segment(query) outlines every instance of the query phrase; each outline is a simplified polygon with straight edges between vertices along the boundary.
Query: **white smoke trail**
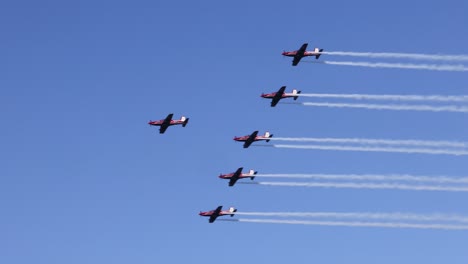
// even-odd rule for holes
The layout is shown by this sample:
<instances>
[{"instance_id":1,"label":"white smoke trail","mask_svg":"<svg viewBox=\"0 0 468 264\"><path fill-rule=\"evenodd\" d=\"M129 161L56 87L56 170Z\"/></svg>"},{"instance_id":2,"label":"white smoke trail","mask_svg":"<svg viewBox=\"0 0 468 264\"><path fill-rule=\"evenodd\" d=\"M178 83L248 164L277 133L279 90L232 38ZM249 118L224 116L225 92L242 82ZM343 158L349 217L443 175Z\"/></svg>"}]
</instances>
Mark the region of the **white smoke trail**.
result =
<instances>
[{"instance_id":1,"label":"white smoke trail","mask_svg":"<svg viewBox=\"0 0 468 264\"><path fill-rule=\"evenodd\" d=\"M457 61L468 61L468 55L452 55L430 54L421 54L405 53L371 52L357 52L335 51L323 51L322 54L344 56L364 57L375 58L394 58L411 59L422 60Z\"/></svg>"},{"instance_id":2,"label":"white smoke trail","mask_svg":"<svg viewBox=\"0 0 468 264\"><path fill-rule=\"evenodd\" d=\"M461 64L457 65L445 65L423 64L415 64L393 63L385 63L379 62L375 63L369 62L361 62L339 61L304 61L302 62L315 63L319 63L332 65L355 66L360 67L383 68L411 69L429 70L436 71L456 71L463 72L468 71L468 68Z\"/></svg>"},{"instance_id":3,"label":"white smoke trail","mask_svg":"<svg viewBox=\"0 0 468 264\"><path fill-rule=\"evenodd\" d=\"M468 225L444 224L425 224L411 223L389 222L356 222L334 221L324 221L290 220L264 219L250 219L242 218L236 220L239 222L262 223L289 224L309 225L332 226L357 227L373 227L396 228L428 229L455 230L468 230Z\"/></svg>"},{"instance_id":4,"label":"white smoke trail","mask_svg":"<svg viewBox=\"0 0 468 264\"><path fill-rule=\"evenodd\" d=\"M468 177L462 178L455 178L444 176L439 176L435 177L425 176L403 175L385 175L365 174L361 175L353 174L257 174L256 177L284 178L316 179L337 180L347 180L370 181L398 181L421 182L448 183L468 183Z\"/></svg>"},{"instance_id":5,"label":"white smoke trail","mask_svg":"<svg viewBox=\"0 0 468 264\"><path fill-rule=\"evenodd\" d=\"M423 148L401 148L379 147L367 147L351 146L329 145L328 146L322 145L279 145L275 144L270 146L278 148L303 149L331 150L342 151L352 151L375 152L405 153L412 154L417 154L415 153L424 154L431 154L438 155L436 154L451 155L460 156L464 155L468 155L468 150L437 149Z\"/></svg>"},{"instance_id":6,"label":"white smoke trail","mask_svg":"<svg viewBox=\"0 0 468 264\"><path fill-rule=\"evenodd\" d=\"M256 182L256 184L263 185L273 186L294 187L311 187L334 188L341 188L364 189L394 189L403 190L426 191L435 191L458 192L468 192L468 186L447 186L425 185L413 185L393 183L381 183L377 184L371 183L360 183L346 182L342 183L328 182Z\"/></svg>"},{"instance_id":7,"label":"white smoke trail","mask_svg":"<svg viewBox=\"0 0 468 264\"><path fill-rule=\"evenodd\" d=\"M468 102L468 95L455 95L451 96L439 95L390 95L386 94L382 95L362 94L326 94L308 93L303 94L297 94L297 96L305 97L322 98L337 98L344 99L367 100L378 100L401 101L423 101L446 102Z\"/></svg>"},{"instance_id":8,"label":"white smoke trail","mask_svg":"<svg viewBox=\"0 0 468 264\"><path fill-rule=\"evenodd\" d=\"M441 147L462 148L468 148L468 142L446 141L422 140L405 140L383 139L354 138L307 138L301 137L297 138L293 137L275 137L270 139L271 140L283 141L304 142L334 143L348 143L352 144L375 145L397 145L420 146Z\"/></svg>"},{"instance_id":9,"label":"white smoke trail","mask_svg":"<svg viewBox=\"0 0 468 264\"><path fill-rule=\"evenodd\" d=\"M459 106L451 105L441 106L419 105L404 105L382 104L359 104L337 103L333 103L325 102L321 103L309 102L305 102L301 105L308 106L322 107L339 108L360 108L378 110L383 110L406 111L419 111L442 112L449 112L468 113L468 107L464 106Z\"/></svg>"},{"instance_id":10,"label":"white smoke trail","mask_svg":"<svg viewBox=\"0 0 468 264\"><path fill-rule=\"evenodd\" d=\"M457 215L453 215L435 214L427 215L407 213L381 213L359 212L236 212L236 215L245 216L262 216L289 217L329 218L340 219L362 219L367 220L371 219L374 220L376 219L383 220L428 221L440 221L455 222L468 223L468 217Z\"/></svg>"}]
</instances>

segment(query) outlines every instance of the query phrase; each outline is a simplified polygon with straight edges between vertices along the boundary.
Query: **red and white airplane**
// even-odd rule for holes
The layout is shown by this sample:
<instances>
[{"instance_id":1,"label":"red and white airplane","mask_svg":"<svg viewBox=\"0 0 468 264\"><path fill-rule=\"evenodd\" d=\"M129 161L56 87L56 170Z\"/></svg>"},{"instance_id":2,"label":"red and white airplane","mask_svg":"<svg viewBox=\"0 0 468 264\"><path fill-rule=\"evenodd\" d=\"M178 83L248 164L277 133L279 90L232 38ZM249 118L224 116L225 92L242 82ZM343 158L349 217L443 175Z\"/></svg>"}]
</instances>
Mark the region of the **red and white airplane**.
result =
<instances>
[{"instance_id":1,"label":"red and white airplane","mask_svg":"<svg viewBox=\"0 0 468 264\"><path fill-rule=\"evenodd\" d=\"M176 125L182 125L182 127L185 127L187 124L189 120L189 118L187 118L184 116L182 116L180 120L174 120L172 119L173 115L171 112L165 119L156 121L151 121L151 120L147 123L151 126L160 126L160 134L163 134L169 126Z\"/></svg>"},{"instance_id":2,"label":"red and white airplane","mask_svg":"<svg viewBox=\"0 0 468 264\"><path fill-rule=\"evenodd\" d=\"M248 148L253 142L258 141L264 140L267 142L269 142L271 137L273 137L273 135L266 131L264 136L258 136L258 131L254 131L251 135L242 136L238 137L234 137L233 140L237 141L244 142L243 148Z\"/></svg>"},{"instance_id":3,"label":"red and white airplane","mask_svg":"<svg viewBox=\"0 0 468 264\"><path fill-rule=\"evenodd\" d=\"M209 223L213 223L216 219L216 218L220 216L229 215L232 217L233 217L235 212L238 210L233 207L230 207L229 210L222 210L222 206L219 206L214 210L203 212L200 211L199 215L201 216L205 216L210 217L209 219Z\"/></svg>"},{"instance_id":4,"label":"red and white airplane","mask_svg":"<svg viewBox=\"0 0 468 264\"><path fill-rule=\"evenodd\" d=\"M294 98L294 100L297 100L298 96L298 95L302 92L295 89L292 90L292 93L284 93L286 86L283 86L276 92L266 94L262 93L261 97L263 98L272 99L271 103L271 107L272 107L276 106L279 101L284 98Z\"/></svg>"},{"instance_id":5,"label":"red and white airplane","mask_svg":"<svg viewBox=\"0 0 468 264\"><path fill-rule=\"evenodd\" d=\"M237 169L236 172L227 174L221 174L220 173L219 178L224 179L229 179L229 186L233 186L237 181L239 179L246 178L250 178L252 181L255 177L254 175L258 172L251 169L249 172L250 173L242 173L243 167L241 167Z\"/></svg>"},{"instance_id":6,"label":"red and white airplane","mask_svg":"<svg viewBox=\"0 0 468 264\"><path fill-rule=\"evenodd\" d=\"M299 50L293 51L285 51L281 54L284 56L291 57L293 57L292 66L296 66L303 57L314 56L318 59L322 53L324 49L315 48L313 51L306 51L307 45L309 44L305 43L304 43Z\"/></svg>"}]
</instances>

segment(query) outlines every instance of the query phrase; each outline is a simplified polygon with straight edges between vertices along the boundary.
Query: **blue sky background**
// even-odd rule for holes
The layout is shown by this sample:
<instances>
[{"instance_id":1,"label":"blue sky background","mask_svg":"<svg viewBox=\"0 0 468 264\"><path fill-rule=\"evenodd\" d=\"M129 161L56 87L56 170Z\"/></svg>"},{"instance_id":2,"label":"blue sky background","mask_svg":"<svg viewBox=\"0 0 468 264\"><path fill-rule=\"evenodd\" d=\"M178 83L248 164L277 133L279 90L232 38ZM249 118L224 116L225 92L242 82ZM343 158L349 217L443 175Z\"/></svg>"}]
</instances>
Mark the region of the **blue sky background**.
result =
<instances>
[{"instance_id":1,"label":"blue sky background","mask_svg":"<svg viewBox=\"0 0 468 264\"><path fill-rule=\"evenodd\" d=\"M468 141L466 114L329 109L283 105L273 108L258 95L276 90L283 85L306 92L394 94L468 94L467 73L365 68L308 64L291 67L291 58L282 58L281 51L297 49L303 42L329 50L424 53L468 54L468 4L464 1L396 1L86 1L5 1L0 4L0 117L2 121L0 161L0 263L180 263L201 261L282 263L300 261L311 263L468 263L467 231L329 227L218 222L211 224L197 215L200 210L210 210L219 205L235 206L241 211L352 211L468 214L466 194L383 190L324 189L241 185L230 188L217 175L234 171L237 167L253 168L262 173L404 173L422 175L468 175L466 157L344 152L264 148L244 148L231 137L267 130L277 136L294 137L353 137ZM147 125L148 119L163 119L169 113L191 117L187 128L170 127L164 135ZM347 60L351 58L329 56L329 60Z\"/></svg>"}]
</instances>

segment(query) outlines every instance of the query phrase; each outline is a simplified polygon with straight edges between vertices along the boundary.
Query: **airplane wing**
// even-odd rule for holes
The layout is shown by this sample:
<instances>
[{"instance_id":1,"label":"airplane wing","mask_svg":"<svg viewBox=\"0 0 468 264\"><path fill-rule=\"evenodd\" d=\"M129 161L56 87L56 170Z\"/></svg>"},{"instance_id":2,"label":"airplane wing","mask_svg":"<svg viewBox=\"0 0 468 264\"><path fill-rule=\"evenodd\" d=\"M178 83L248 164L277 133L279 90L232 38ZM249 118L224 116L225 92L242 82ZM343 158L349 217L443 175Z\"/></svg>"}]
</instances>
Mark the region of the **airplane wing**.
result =
<instances>
[{"instance_id":1,"label":"airplane wing","mask_svg":"<svg viewBox=\"0 0 468 264\"><path fill-rule=\"evenodd\" d=\"M230 186L230 187L234 186L238 179L239 178L230 178L230 180L228 186Z\"/></svg>"},{"instance_id":2,"label":"airplane wing","mask_svg":"<svg viewBox=\"0 0 468 264\"><path fill-rule=\"evenodd\" d=\"M214 214L218 216L219 216L220 213L222 209L222 206L219 206L215 209Z\"/></svg>"},{"instance_id":3,"label":"airplane wing","mask_svg":"<svg viewBox=\"0 0 468 264\"><path fill-rule=\"evenodd\" d=\"M233 176L234 177L239 177L242 172L243 168L244 167L241 167L237 169Z\"/></svg>"},{"instance_id":4,"label":"airplane wing","mask_svg":"<svg viewBox=\"0 0 468 264\"><path fill-rule=\"evenodd\" d=\"M170 121L171 121L173 117L173 113L169 114L168 115L164 120L164 123L170 123Z\"/></svg>"},{"instance_id":5,"label":"airplane wing","mask_svg":"<svg viewBox=\"0 0 468 264\"><path fill-rule=\"evenodd\" d=\"M248 148L254 141L257 136L258 132L259 131L254 131L245 142L243 146L244 148Z\"/></svg>"},{"instance_id":6,"label":"airplane wing","mask_svg":"<svg viewBox=\"0 0 468 264\"><path fill-rule=\"evenodd\" d=\"M212 215L211 215L209 219L209 223L213 223L219 215L222 209L222 206L218 206L214 211Z\"/></svg>"},{"instance_id":7,"label":"airplane wing","mask_svg":"<svg viewBox=\"0 0 468 264\"><path fill-rule=\"evenodd\" d=\"M160 134L163 134L169 126L171 121L173 117L173 113L169 114L167 114L169 115L165 118L160 127Z\"/></svg>"},{"instance_id":8,"label":"airplane wing","mask_svg":"<svg viewBox=\"0 0 468 264\"><path fill-rule=\"evenodd\" d=\"M299 63L302 58L303 57L308 45L308 43L304 43L301 47L296 53L296 55L293 60L292 65L295 66Z\"/></svg>"},{"instance_id":9,"label":"airplane wing","mask_svg":"<svg viewBox=\"0 0 468 264\"><path fill-rule=\"evenodd\" d=\"M300 61L302 57L294 57L292 64L292 66L297 66L297 65Z\"/></svg>"},{"instance_id":10,"label":"airplane wing","mask_svg":"<svg viewBox=\"0 0 468 264\"><path fill-rule=\"evenodd\" d=\"M284 93L286 86L282 86L275 95L272 99L271 106L272 107L276 106L277 104L281 99Z\"/></svg>"},{"instance_id":11,"label":"airplane wing","mask_svg":"<svg viewBox=\"0 0 468 264\"><path fill-rule=\"evenodd\" d=\"M168 127L169 126L165 123L161 124L159 131L160 131L160 134L163 134L166 130Z\"/></svg>"},{"instance_id":12,"label":"airplane wing","mask_svg":"<svg viewBox=\"0 0 468 264\"><path fill-rule=\"evenodd\" d=\"M305 52L307 48L308 44L309 43L304 43L298 51L298 52L296 53L301 54L303 55Z\"/></svg>"},{"instance_id":13,"label":"airplane wing","mask_svg":"<svg viewBox=\"0 0 468 264\"><path fill-rule=\"evenodd\" d=\"M237 181L238 180L240 175L241 175L243 168L244 167L241 167L237 169L237 170L230 179L228 186L229 184L229 186L233 186Z\"/></svg>"}]
</instances>

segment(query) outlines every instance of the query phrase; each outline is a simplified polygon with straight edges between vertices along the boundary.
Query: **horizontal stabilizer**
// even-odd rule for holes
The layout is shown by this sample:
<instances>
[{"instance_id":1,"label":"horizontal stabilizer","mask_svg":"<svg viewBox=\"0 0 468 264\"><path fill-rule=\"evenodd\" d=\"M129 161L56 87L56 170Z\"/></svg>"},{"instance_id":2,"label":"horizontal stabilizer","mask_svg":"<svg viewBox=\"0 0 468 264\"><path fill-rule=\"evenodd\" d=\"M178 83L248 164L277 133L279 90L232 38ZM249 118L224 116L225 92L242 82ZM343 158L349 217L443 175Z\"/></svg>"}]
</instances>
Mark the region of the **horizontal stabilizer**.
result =
<instances>
[{"instance_id":1,"label":"horizontal stabilizer","mask_svg":"<svg viewBox=\"0 0 468 264\"><path fill-rule=\"evenodd\" d=\"M297 100L298 98L298 96L296 96L295 95L294 100ZM297 94L300 94L301 92L302 91L297 91L296 95Z\"/></svg>"},{"instance_id":2,"label":"horizontal stabilizer","mask_svg":"<svg viewBox=\"0 0 468 264\"><path fill-rule=\"evenodd\" d=\"M185 127L187 124L189 120L189 118L187 118L184 120L184 124L183 122L182 127Z\"/></svg>"},{"instance_id":3,"label":"horizontal stabilizer","mask_svg":"<svg viewBox=\"0 0 468 264\"><path fill-rule=\"evenodd\" d=\"M320 59L318 58L320 57L322 52L323 52L324 49L320 49L319 52L320 53L316 55L316 59Z\"/></svg>"}]
</instances>

